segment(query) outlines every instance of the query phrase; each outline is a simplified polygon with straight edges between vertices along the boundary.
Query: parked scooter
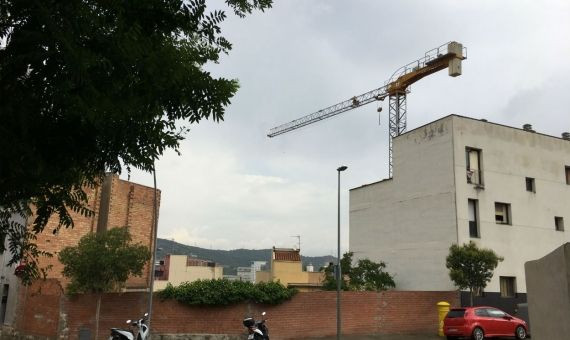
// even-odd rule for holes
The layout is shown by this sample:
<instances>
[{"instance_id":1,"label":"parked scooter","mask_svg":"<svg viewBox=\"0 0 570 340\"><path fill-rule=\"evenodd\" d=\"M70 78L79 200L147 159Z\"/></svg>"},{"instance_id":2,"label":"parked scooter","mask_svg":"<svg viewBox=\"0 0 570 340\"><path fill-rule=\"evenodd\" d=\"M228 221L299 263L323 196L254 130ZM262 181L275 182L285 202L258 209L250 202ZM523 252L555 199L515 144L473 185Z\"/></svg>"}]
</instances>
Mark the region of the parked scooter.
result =
<instances>
[{"instance_id":1,"label":"parked scooter","mask_svg":"<svg viewBox=\"0 0 570 340\"><path fill-rule=\"evenodd\" d=\"M265 319L266 312L261 313L262 317L261 321L256 321L251 317L246 318L243 320L243 324L248 330L248 340L269 340L268 329L267 325L265 324L266 318Z\"/></svg>"},{"instance_id":2,"label":"parked scooter","mask_svg":"<svg viewBox=\"0 0 570 340\"><path fill-rule=\"evenodd\" d=\"M127 320L126 323L130 326L130 329L125 329L111 328L111 335L108 340L135 340L135 334L131 328L136 327L138 332L136 338L138 340L146 340L149 336L150 331L148 325L146 325L146 321L149 313L145 313L143 317L137 321Z\"/></svg>"}]
</instances>

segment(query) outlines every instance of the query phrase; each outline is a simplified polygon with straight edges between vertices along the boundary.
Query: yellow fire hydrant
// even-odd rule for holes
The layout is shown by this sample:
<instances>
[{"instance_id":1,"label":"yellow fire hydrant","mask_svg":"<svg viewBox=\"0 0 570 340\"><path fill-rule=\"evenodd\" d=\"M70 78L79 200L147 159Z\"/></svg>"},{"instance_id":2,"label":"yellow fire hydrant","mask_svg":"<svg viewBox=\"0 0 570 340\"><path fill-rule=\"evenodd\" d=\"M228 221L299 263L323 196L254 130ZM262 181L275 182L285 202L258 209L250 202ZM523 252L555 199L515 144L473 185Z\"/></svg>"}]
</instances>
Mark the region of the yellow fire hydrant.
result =
<instances>
[{"instance_id":1,"label":"yellow fire hydrant","mask_svg":"<svg viewBox=\"0 0 570 340\"><path fill-rule=\"evenodd\" d=\"M438 334L440 336L444 336L443 327L444 323L444 319L449 311L450 309L450 304L447 302L442 301L437 303L438 317L439 321Z\"/></svg>"}]
</instances>

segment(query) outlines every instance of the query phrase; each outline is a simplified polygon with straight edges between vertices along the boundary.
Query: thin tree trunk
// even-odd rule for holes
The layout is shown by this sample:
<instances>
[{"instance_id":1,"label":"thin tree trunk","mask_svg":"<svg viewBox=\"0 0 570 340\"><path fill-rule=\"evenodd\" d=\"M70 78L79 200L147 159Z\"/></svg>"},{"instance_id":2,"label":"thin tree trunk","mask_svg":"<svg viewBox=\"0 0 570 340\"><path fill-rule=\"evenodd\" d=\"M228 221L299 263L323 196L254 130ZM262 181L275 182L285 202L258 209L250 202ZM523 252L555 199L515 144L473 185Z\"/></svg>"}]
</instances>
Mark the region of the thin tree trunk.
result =
<instances>
[{"instance_id":1,"label":"thin tree trunk","mask_svg":"<svg viewBox=\"0 0 570 340\"><path fill-rule=\"evenodd\" d=\"M470 288L470 306L472 307L474 303L474 295L473 290L474 289Z\"/></svg>"},{"instance_id":2,"label":"thin tree trunk","mask_svg":"<svg viewBox=\"0 0 570 340\"><path fill-rule=\"evenodd\" d=\"M96 340L98 339L99 325L99 319L101 302L101 298L102 294L100 293L98 293L97 298L96 317L95 338L94 336L94 339Z\"/></svg>"}]
</instances>

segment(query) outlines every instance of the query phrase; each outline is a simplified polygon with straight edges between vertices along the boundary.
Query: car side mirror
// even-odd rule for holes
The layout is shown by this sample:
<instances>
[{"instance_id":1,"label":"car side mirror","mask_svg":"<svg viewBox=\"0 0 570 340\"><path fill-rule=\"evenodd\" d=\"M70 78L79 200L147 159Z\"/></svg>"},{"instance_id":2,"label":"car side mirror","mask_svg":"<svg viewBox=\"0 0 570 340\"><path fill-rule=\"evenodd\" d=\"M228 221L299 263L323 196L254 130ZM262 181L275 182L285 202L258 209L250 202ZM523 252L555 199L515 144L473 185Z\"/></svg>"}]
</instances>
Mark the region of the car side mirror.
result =
<instances>
[{"instance_id":1,"label":"car side mirror","mask_svg":"<svg viewBox=\"0 0 570 340\"><path fill-rule=\"evenodd\" d=\"M502 317L507 320L511 320L514 318L509 315L506 315Z\"/></svg>"}]
</instances>

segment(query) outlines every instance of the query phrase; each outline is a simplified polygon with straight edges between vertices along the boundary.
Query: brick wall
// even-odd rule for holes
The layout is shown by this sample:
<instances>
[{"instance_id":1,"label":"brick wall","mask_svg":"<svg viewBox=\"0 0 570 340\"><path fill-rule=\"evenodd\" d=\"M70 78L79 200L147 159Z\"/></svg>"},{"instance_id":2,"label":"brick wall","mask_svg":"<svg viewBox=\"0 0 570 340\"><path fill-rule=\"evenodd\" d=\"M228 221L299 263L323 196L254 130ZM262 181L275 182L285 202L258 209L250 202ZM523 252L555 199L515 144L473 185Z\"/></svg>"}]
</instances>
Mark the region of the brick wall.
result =
<instances>
[{"instance_id":1,"label":"brick wall","mask_svg":"<svg viewBox=\"0 0 570 340\"><path fill-rule=\"evenodd\" d=\"M298 338L329 336L336 334L336 292L321 292L298 293L293 299L280 305L272 306L252 304L241 304L219 307L189 307L171 300L161 301L157 298L153 301L153 317L151 326L153 334L217 334L240 335L245 333L241 323L244 317L252 315L259 316L263 310L267 312L271 338L276 340ZM342 292L342 324L343 334L391 334L395 333L416 334L437 334L437 318L436 303L440 301L448 301L454 306L459 306L459 297L457 292L412 292L391 291L382 293L368 292ZM71 298L62 294L62 290L53 281L47 283L48 288L41 287L42 294L31 295L39 290L37 286L30 287L22 298L26 305L33 304L20 319L16 327L19 332L24 334L77 339L80 329L90 329L94 335L95 323L96 295L83 295ZM107 339L110 327L123 327L125 320L139 317L145 312L148 305L148 293L127 293L105 294L102 298L99 339Z\"/></svg>"},{"instance_id":2,"label":"brick wall","mask_svg":"<svg viewBox=\"0 0 570 340\"><path fill-rule=\"evenodd\" d=\"M153 219L154 189L127 181L121 180L115 175L111 175L109 210L107 228L129 226L134 243L141 243L153 250L152 233ZM85 188L88 198L88 206L96 213L90 217L84 217L77 213L71 212L74 222L74 229L68 229L63 228L55 235L52 231L56 229L59 221L57 216L53 216L49 221L43 233L38 234L36 243L41 250L47 251L53 254L53 258L41 258L39 265L43 267L51 264L52 268L48 274L48 278L60 280L63 286L67 286L68 280L61 274L63 266L57 259L57 253L67 246L76 246L81 237L91 232L97 231L101 198L101 187ZM131 277L127 282L127 288L143 288L148 287L150 272L149 262L146 266L141 277ZM160 190L158 196L158 207L160 207Z\"/></svg>"}]
</instances>

